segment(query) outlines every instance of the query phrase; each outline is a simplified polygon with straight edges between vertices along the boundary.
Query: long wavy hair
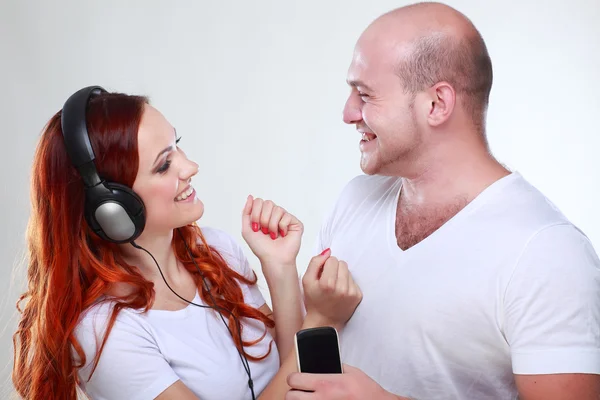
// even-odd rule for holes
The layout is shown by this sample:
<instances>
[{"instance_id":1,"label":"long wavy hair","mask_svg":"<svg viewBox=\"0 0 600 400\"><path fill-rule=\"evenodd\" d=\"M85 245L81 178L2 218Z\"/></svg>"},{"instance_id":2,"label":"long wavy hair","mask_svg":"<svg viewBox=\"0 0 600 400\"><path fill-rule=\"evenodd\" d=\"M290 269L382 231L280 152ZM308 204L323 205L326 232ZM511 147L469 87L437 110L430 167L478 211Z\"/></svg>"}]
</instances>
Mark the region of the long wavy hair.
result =
<instances>
[{"instance_id":1,"label":"long wavy hair","mask_svg":"<svg viewBox=\"0 0 600 400\"><path fill-rule=\"evenodd\" d=\"M61 128L61 110L46 123L34 157L31 185L31 213L26 233L28 252L27 289L18 300L17 307L21 315L17 330L13 337L14 351L13 383L19 395L28 400L65 399L76 399L78 380L77 370L86 364L86 357L74 334L82 312L92 305L103 300L115 283L127 283L135 290L125 297L110 297L115 303L106 333L94 359L95 368L118 313L125 308L149 310L154 302L153 283L144 278L137 267L126 263L117 245L101 240L91 231L84 217L84 186L81 178L68 159ZM182 235L174 234L172 244L176 256L194 277L202 298L210 305L210 296L186 248L186 242L192 255L209 284L210 291L218 307L228 311L222 314L228 321L236 347L251 360L259 360L267 357L271 350L261 357L253 357L245 351L244 346L253 346L265 337L267 327L274 327L274 322L260 311L244 303L240 282L250 285L256 284L256 275L250 280L234 271L217 251L207 244L199 227L193 223L180 228ZM132 187L138 170L137 133L148 98L117 93L106 93L91 99L87 112L87 124L99 174L102 178ZM249 342L240 342L234 317L260 320L265 326L265 331L259 339ZM78 356L79 363L73 356L73 350Z\"/></svg>"}]
</instances>

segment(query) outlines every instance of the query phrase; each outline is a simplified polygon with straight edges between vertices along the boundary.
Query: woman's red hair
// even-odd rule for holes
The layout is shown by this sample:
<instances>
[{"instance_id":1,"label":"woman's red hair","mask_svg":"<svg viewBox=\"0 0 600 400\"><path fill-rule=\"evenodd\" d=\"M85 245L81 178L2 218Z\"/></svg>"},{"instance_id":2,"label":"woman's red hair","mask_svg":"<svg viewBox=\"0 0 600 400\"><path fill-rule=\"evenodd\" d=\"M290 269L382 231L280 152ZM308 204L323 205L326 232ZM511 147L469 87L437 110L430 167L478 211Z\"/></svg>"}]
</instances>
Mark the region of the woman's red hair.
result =
<instances>
[{"instance_id":1,"label":"woman's red hair","mask_svg":"<svg viewBox=\"0 0 600 400\"><path fill-rule=\"evenodd\" d=\"M61 130L61 111L50 119L44 130L34 156L31 187L31 213L27 229L28 257L28 287L17 303L21 318L13 339L15 350L12 380L19 395L28 400L65 399L76 399L77 369L86 364L86 357L74 335L81 313L109 293L114 283L127 283L135 290L129 295L118 298L110 319L107 332L94 360L96 364L119 311L124 308L149 309L154 301L153 284L142 276L136 266L128 265L124 260L117 245L99 239L89 228L84 217L84 193L82 180L68 159ZM87 124L99 174L104 179L132 187L138 168L137 133L147 100L145 97L111 93L101 95L91 100L87 112ZM268 356L254 357L244 351L244 346L250 346L260 341L264 336L253 342L240 343L234 318L249 318L261 321L267 327L274 327L273 321L258 310L244 303L240 282L252 285L256 283L256 275L252 281L232 270L216 250L208 246L200 230L194 223L181 228L182 236L173 234L173 247L177 257L194 277L202 297L210 305L210 297L185 246L185 241L204 276L208 281L212 296L219 307L228 311L225 315L232 329L235 345L251 360L258 360ZM79 363L74 362L73 351L77 353ZM28 300L22 310L20 304L23 300Z\"/></svg>"}]
</instances>

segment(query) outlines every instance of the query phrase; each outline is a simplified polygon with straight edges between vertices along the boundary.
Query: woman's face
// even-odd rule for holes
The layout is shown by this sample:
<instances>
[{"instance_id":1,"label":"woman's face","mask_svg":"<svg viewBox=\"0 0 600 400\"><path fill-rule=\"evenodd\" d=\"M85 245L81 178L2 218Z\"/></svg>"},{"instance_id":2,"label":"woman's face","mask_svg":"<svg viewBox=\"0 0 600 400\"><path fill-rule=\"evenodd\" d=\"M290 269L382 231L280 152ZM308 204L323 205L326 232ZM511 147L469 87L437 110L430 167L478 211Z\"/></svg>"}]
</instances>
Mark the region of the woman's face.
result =
<instances>
[{"instance_id":1,"label":"woman's face","mask_svg":"<svg viewBox=\"0 0 600 400\"><path fill-rule=\"evenodd\" d=\"M187 158L185 154L177 145L177 139L175 130L160 112L147 104L139 127L138 136L139 168L132 188L141 198L145 204L146 214L146 226L144 231L159 234L168 233L174 229L196 221L203 215L204 205L198 198L195 190L191 185L191 179L198 171L198 165Z\"/></svg>"}]
</instances>

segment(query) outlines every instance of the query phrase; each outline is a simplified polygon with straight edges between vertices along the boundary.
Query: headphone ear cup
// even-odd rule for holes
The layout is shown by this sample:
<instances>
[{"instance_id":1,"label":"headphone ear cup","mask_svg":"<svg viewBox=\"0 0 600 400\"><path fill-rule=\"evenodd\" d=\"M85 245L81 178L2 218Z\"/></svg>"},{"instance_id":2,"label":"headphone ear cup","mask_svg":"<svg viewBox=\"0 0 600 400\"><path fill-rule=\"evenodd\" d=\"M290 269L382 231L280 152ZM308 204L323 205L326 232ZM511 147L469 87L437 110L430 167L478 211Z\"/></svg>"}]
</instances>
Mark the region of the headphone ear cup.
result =
<instances>
[{"instance_id":1,"label":"headphone ear cup","mask_svg":"<svg viewBox=\"0 0 600 400\"><path fill-rule=\"evenodd\" d=\"M111 182L105 182L95 188L86 189L86 220L94 232L103 239L115 243L124 243L133 241L141 234L145 226L145 208L142 200L134 191L127 186Z\"/></svg>"}]
</instances>

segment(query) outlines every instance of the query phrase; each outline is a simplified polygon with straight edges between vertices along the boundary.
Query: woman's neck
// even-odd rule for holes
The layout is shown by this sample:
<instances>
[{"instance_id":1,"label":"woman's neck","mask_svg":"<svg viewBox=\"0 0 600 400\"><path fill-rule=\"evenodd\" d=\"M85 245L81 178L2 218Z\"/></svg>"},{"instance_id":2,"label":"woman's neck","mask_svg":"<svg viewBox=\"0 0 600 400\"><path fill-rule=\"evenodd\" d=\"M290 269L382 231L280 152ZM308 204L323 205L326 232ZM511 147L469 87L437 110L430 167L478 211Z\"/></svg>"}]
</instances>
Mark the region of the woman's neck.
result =
<instances>
[{"instance_id":1,"label":"woman's neck","mask_svg":"<svg viewBox=\"0 0 600 400\"><path fill-rule=\"evenodd\" d=\"M122 253L126 262L131 265L137 266L144 277L151 281L163 281L156 263L160 268L165 277L177 275L178 269L178 264L173 247L172 248L173 232L165 235L157 235L143 234L134 241L135 245L131 244L125 244L121 246Z\"/></svg>"}]
</instances>

